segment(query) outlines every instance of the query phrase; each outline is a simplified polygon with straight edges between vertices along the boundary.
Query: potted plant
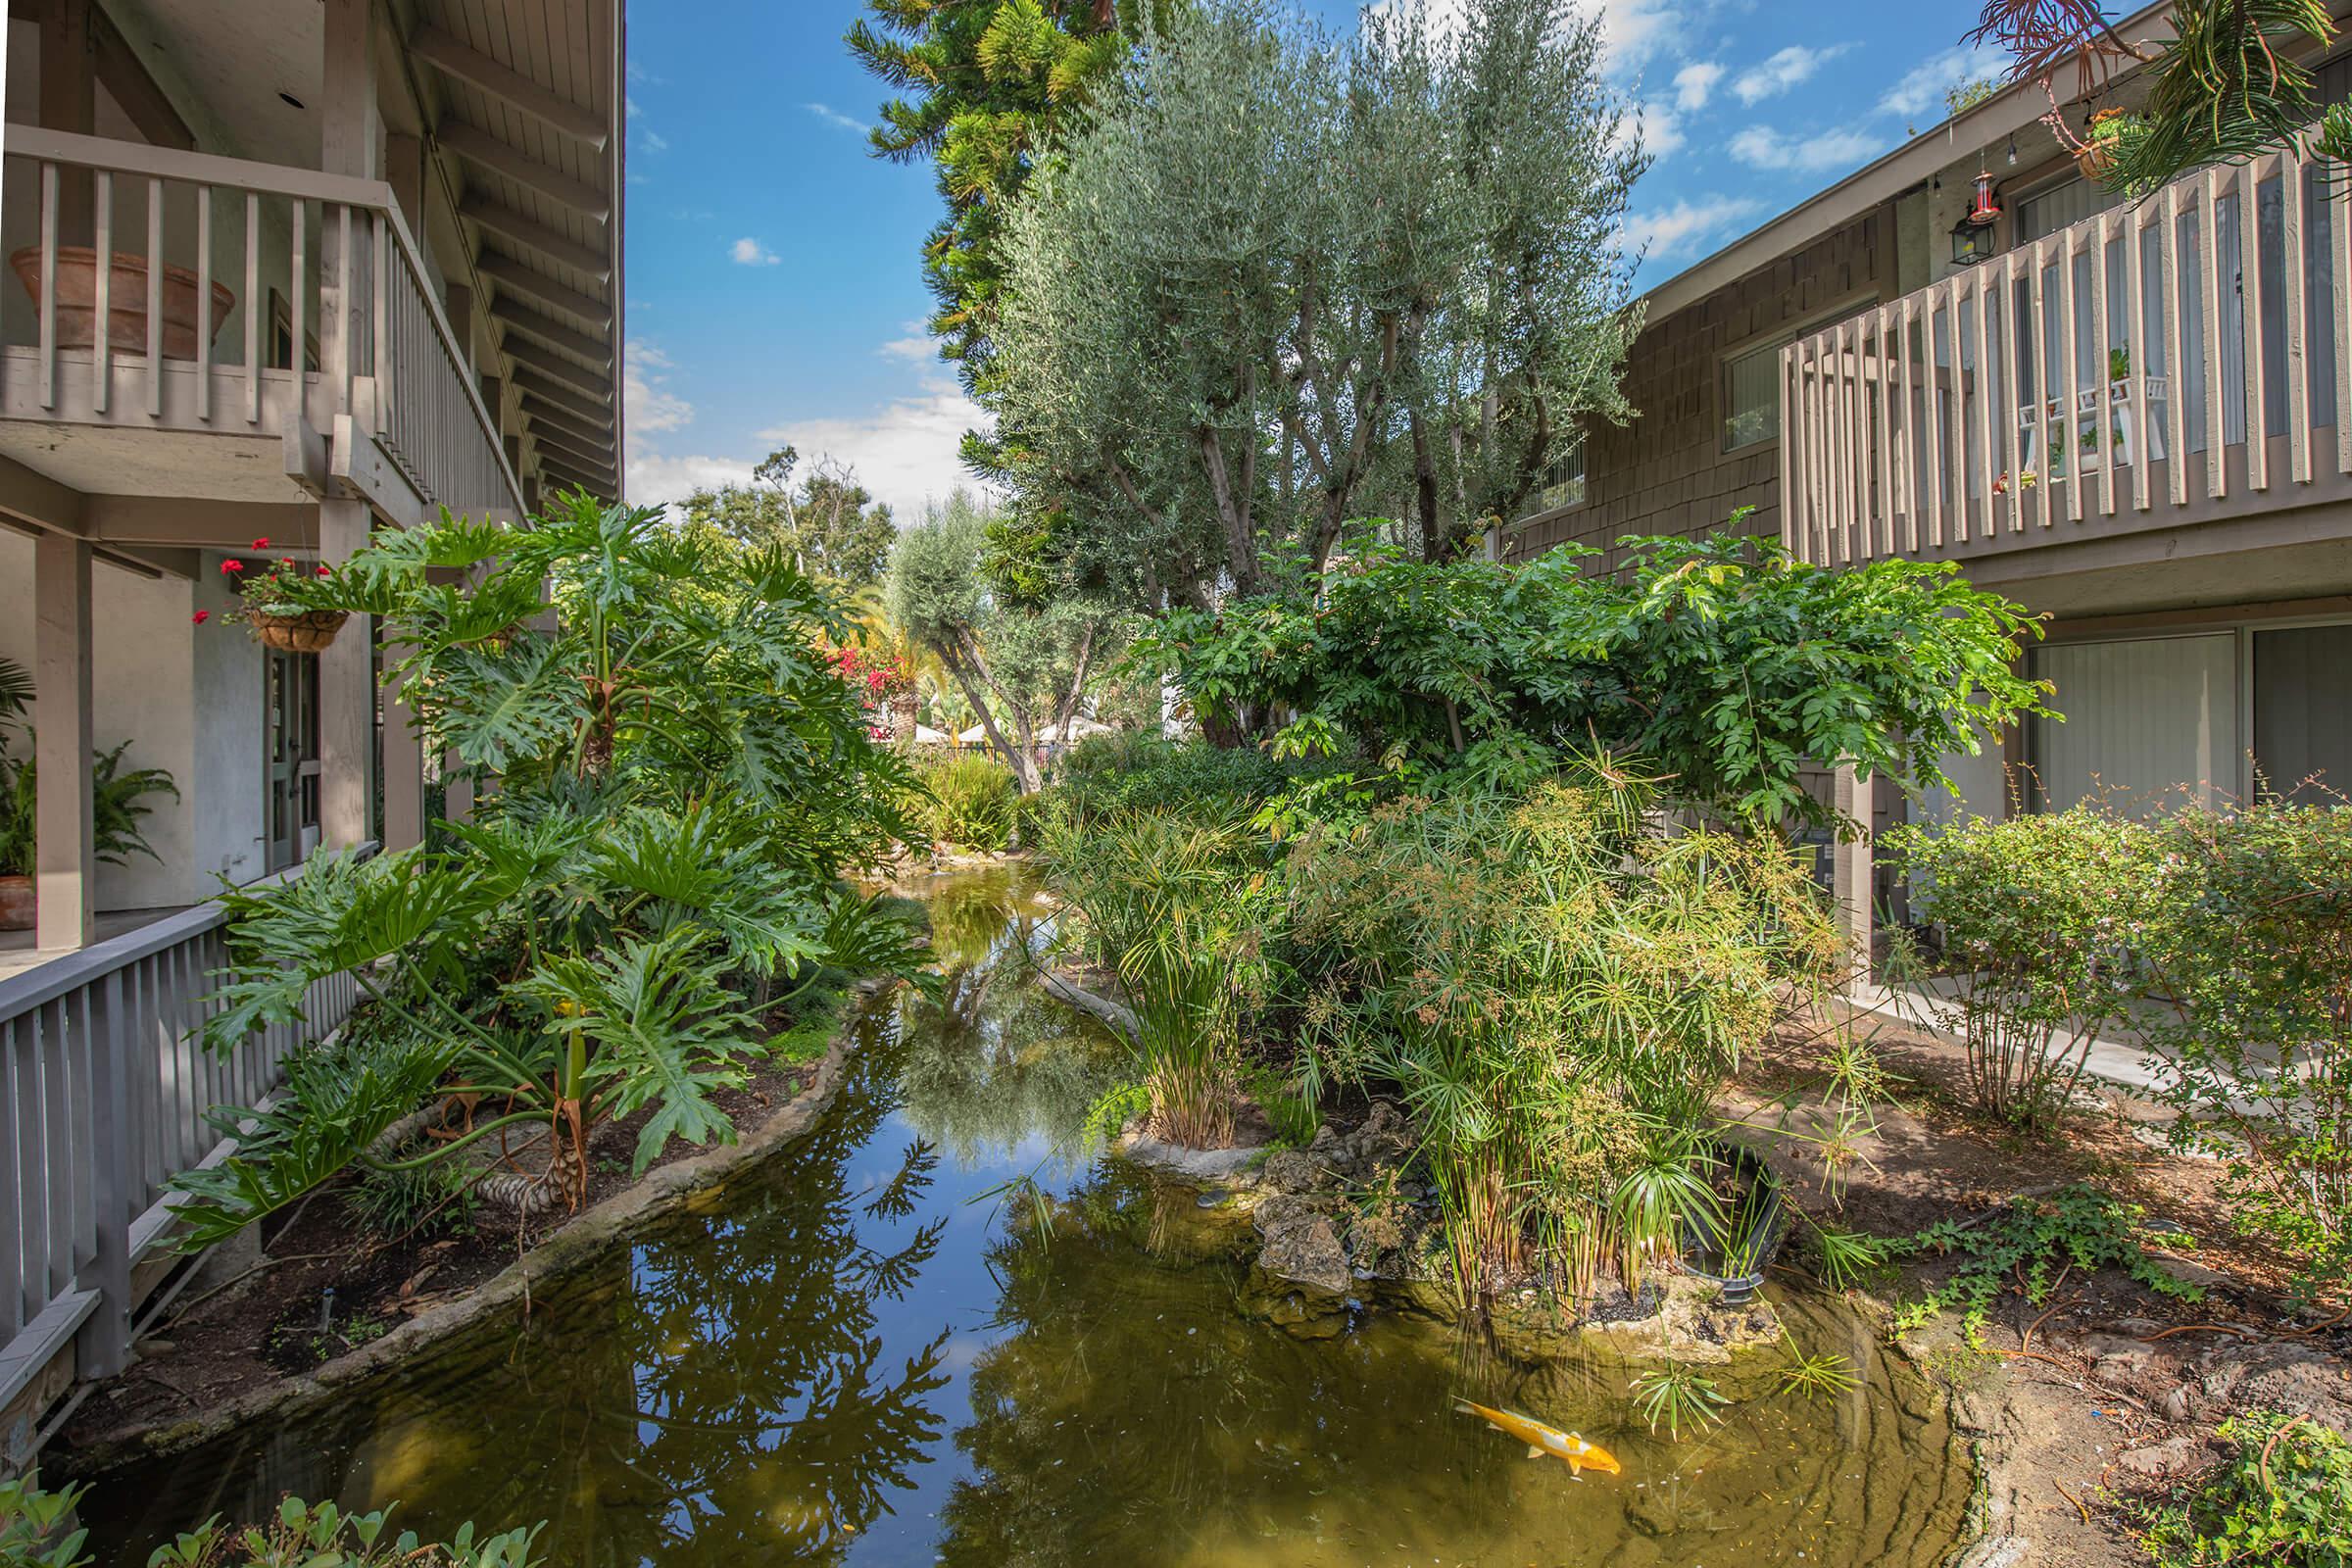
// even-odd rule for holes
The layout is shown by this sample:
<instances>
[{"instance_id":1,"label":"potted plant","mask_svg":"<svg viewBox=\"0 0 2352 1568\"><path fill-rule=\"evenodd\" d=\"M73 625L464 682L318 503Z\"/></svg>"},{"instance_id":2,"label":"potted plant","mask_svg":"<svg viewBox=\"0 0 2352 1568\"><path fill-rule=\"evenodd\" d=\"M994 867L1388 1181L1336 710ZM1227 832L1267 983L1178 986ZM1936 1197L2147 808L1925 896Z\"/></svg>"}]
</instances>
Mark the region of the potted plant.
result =
<instances>
[{"instance_id":1,"label":"potted plant","mask_svg":"<svg viewBox=\"0 0 2352 1568\"><path fill-rule=\"evenodd\" d=\"M243 617L263 644L285 652L315 654L329 646L349 616L346 611L325 607L317 590L330 568L323 564L306 564L288 557L253 563L235 556L221 561L220 571L234 586L243 604ZM270 540L257 537L252 546L257 553L268 550ZM199 624L206 617L206 612L197 612Z\"/></svg>"},{"instance_id":2,"label":"potted plant","mask_svg":"<svg viewBox=\"0 0 2352 1568\"><path fill-rule=\"evenodd\" d=\"M162 270L162 350L165 359L191 360L196 357L200 328L207 339L217 334L234 308L235 294L219 282L212 283L208 318L200 322L199 278L189 269L167 265ZM55 251L56 343L62 349L89 349L95 347L97 253L88 246L61 246ZM148 351L148 263L144 257L118 252L112 258L108 310L108 341L114 353L143 355ZM42 304L41 248L32 244L13 252L9 261L38 312Z\"/></svg>"},{"instance_id":3,"label":"potted plant","mask_svg":"<svg viewBox=\"0 0 2352 1568\"><path fill-rule=\"evenodd\" d=\"M2083 139L2076 152L2077 167L2085 177L2095 180L2103 179L2112 169L2122 136L2131 118L2125 110L2107 107L2094 113L2086 125Z\"/></svg>"},{"instance_id":4,"label":"potted plant","mask_svg":"<svg viewBox=\"0 0 2352 1568\"><path fill-rule=\"evenodd\" d=\"M22 718L31 697L31 686L20 665L0 658L0 930L28 930L35 924L36 899L31 873L37 843L37 791L31 729ZM180 799L176 784L165 769L146 767L123 770L122 759L130 744L127 740L93 756L93 841L97 860L120 866L135 854L161 860L142 834L140 823L154 808L147 799L162 794ZM14 749L20 738L26 755L19 758Z\"/></svg>"}]
</instances>

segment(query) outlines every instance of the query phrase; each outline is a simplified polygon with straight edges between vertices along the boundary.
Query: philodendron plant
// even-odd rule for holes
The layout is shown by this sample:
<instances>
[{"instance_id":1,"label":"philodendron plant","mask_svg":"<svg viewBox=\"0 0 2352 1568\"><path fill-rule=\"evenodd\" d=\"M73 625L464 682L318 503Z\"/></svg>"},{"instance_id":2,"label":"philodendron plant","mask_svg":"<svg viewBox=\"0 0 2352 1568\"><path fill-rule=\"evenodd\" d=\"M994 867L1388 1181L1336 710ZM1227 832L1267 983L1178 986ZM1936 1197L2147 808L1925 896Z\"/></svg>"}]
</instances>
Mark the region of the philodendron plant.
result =
<instances>
[{"instance_id":1,"label":"philodendron plant","mask_svg":"<svg viewBox=\"0 0 2352 1568\"><path fill-rule=\"evenodd\" d=\"M846 634L843 605L781 557L576 496L526 530L455 519L383 537L306 590L306 603L380 616L427 751L498 779L468 825L437 824L427 846L370 858L322 854L282 885L227 893L232 959L204 1042L225 1052L265 1024L297 1018L315 981L349 972L368 1002L335 1040L291 1061L286 1091L222 1164L179 1178L195 1246L283 1207L353 1162L392 1166L385 1132L423 1103L443 1107L423 1161L442 1160L492 1136L528 1147L507 1160L572 1205L587 1194L590 1143L601 1124L645 1112L634 1156L641 1170L674 1138L701 1145L733 1136L713 1094L742 1081L766 1051L761 1017L830 968L911 973L910 931L842 881L908 833L905 764L870 739L858 699L826 665L824 645ZM529 624L552 589L554 626Z\"/></svg>"}]
</instances>

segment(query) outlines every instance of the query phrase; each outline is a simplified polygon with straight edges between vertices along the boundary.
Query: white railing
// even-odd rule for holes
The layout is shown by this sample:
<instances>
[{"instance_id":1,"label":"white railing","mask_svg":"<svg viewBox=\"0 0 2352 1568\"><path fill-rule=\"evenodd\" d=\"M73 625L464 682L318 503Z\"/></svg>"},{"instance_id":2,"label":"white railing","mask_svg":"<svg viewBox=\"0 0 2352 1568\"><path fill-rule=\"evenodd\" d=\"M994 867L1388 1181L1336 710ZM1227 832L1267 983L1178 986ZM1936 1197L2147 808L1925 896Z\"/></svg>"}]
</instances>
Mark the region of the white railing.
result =
<instances>
[{"instance_id":1,"label":"white railing","mask_svg":"<svg viewBox=\"0 0 2352 1568\"><path fill-rule=\"evenodd\" d=\"M0 1468L24 1464L38 1442L40 1413L70 1382L110 1375L123 1366L141 1303L157 1283L137 1266L173 1228L169 1179L220 1156L227 1147L212 1113L254 1108L275 1087L288 1054L339 1027L356 999L357 983L346 973L315 983L306 999L304 1024L270 1026L224 1057L205 1051L195 1038L226 961L224 910L208 903L0 982L0 1409L12 1417L0 1436Z\"/></svg>"},{"instance_id":2,"label":"white railing","mask_svg":"<svg viewBox=\"0 0 2352 1568\"><path fill-rule=\"evenodd\" d=\"M291 413L325 433L345 415L377 441L426 507L520 513L520 488L389 185L379 182L13 124L5 128L10 227L32 240L11 254L24 285L0 318L11 362L30 358L30 399L46 416L122 425L148 425L277 437Z\"/></svg>"},{"instance_id":3,"label":"white railing","mask_svg":"<svg viewBox=\"0 0 2352 1568\"><path fill-rule=\"evenodd\" d=\"M2278 147L2243 164L2198 172L2136 204L2115 208L1800 339L1782 352L1782 534L1800 560L1838 565L1879 558L1948 559L2203 522L2352 496L2352 185L2321 178L2296 147Z\"/></svg>"}]
</instances>

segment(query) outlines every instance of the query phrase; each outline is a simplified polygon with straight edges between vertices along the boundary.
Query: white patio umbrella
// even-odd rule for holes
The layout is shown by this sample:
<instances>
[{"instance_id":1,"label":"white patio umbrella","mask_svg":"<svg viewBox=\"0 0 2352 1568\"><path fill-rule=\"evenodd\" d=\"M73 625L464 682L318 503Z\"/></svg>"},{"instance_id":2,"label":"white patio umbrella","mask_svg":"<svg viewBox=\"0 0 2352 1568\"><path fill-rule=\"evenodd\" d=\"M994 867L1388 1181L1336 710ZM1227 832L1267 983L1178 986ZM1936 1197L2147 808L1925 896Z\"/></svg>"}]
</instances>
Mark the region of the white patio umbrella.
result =
<instances>
[{"instance_id":1,"label":"white patio umbrella","mask_svg":"<svg viewBox=\"0 0 2352 1568\"><path fill-rule=\"evenodd\" d=\"M956 735L956 740L962 744L980 744L988 741L988 734L985 726L976 724Z\"/></svg>"},{"instance_id":2,"label":"white patio umbrella","mask_svg":"<svg viewBox=\"0 0 2352 1568\"><path fill-rule=\"evenodd\" d=\"M952 739L946 732L918 723L915 729L914 740L917 745L928 745L944 743Z\"/></svg>"}]
</instances>

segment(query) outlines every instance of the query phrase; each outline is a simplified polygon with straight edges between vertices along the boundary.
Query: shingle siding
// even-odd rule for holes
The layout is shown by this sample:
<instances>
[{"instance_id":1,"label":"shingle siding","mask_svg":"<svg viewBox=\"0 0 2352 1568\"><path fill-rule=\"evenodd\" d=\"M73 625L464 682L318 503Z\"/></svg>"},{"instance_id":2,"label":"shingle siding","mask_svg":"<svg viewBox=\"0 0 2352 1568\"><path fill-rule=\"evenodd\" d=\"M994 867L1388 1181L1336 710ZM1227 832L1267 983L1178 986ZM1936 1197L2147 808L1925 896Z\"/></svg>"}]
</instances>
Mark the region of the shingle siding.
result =
<instances>
[{"instance_id":1,"label":"shingle siding","mask_svg":"<svg viewBox=\"0 0 2352 1568\"><path fill-rule=\"evenodd\" d=\"M1638 415L1624 426L1599 423L1586 431L1586 501L1572 509L1537 517L1506 538L1506 554L1520 560L1566 541L1605 550L1614 566L1614 540L1633 534L1699 535L1718 529L1740 505L1757 509L1747 523L1752 532L1778 536L1780 448L1776 441L1723 453L1717 400L1722 356L1760 337L1800 327L1840 307L1895 297L1896 258L1893 208L1885 205L1792 256L1781 259L1646 327L1630 352L1623 389Z\"/></svg>"}]
</instances>

